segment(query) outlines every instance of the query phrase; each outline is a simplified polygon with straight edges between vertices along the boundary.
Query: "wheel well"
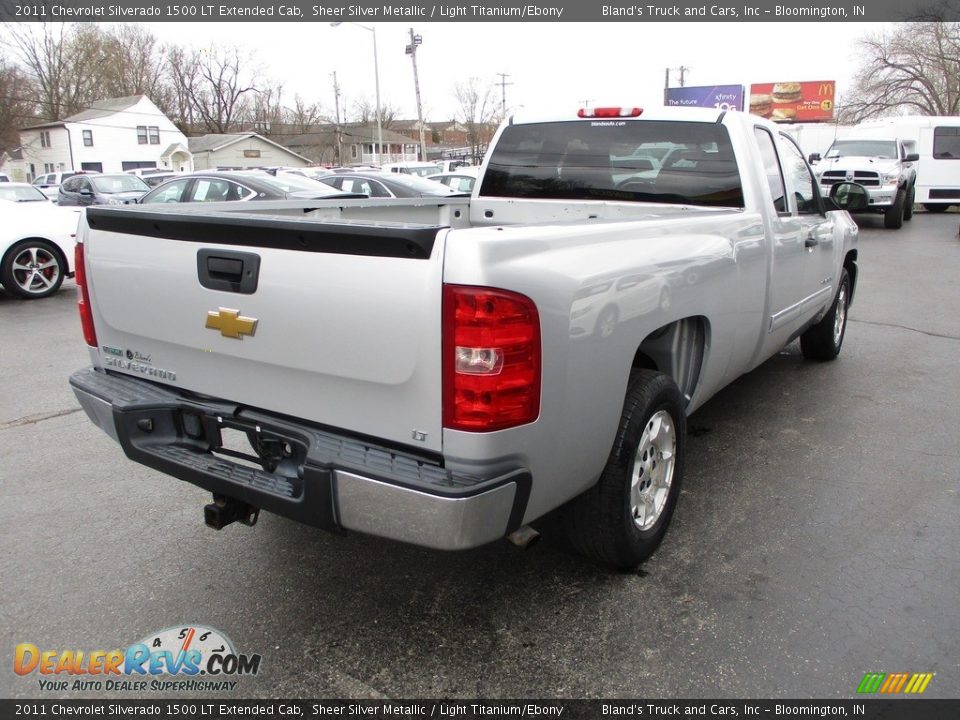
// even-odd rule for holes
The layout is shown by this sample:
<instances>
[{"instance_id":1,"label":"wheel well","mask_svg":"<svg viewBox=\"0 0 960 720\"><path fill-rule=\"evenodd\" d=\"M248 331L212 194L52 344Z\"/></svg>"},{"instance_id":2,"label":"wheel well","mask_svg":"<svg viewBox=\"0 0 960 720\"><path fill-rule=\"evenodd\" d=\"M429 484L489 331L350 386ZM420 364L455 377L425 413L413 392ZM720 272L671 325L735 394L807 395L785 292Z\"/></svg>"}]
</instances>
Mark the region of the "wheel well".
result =
<instances>
[{"instance_id":1,"label":"wheel well","mask_svg":"<svg viewBox=\"0 0 960 720\"><path fill-rule=\"evenodd\" d=\"M650 333L640 344L633 359L632 368L643 368L662 372L670 376L676 383L688 403L692 396L699 379L708 338L708 320L700 315L681 319L668 324Z\"/></svg>"}]
</instances>

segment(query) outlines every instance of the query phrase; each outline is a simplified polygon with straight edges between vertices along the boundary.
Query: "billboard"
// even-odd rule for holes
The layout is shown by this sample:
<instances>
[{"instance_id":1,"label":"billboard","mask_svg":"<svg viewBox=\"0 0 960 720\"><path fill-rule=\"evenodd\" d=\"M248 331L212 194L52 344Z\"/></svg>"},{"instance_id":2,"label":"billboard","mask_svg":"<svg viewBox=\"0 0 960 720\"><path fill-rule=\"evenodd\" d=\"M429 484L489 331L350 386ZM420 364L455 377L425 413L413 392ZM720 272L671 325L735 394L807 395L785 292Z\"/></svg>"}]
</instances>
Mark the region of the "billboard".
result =
<instances>
[{"instance_id":1,"label":"billboard","mask_svg":"<svg viewBox=\"0 0 960 720\"><path fill-rule=\"evenodd\" d=\"M835 95L835 81L782 82L751 85L749 112L780 122L804 122L829 121L833 119Z\"/></svg>"},{"instance_id":2,"label":"billboard","mask_svg":"<svg viewBox=\"0 0 960 720\"><path fill-rule=\"evenodd\" d=\"M744 87L740 85L724 85L722 86L685 87L666 89L665 98L667 106L679 106L713 108L723 110L743 110Z\"/></svg>"}]
</instances>

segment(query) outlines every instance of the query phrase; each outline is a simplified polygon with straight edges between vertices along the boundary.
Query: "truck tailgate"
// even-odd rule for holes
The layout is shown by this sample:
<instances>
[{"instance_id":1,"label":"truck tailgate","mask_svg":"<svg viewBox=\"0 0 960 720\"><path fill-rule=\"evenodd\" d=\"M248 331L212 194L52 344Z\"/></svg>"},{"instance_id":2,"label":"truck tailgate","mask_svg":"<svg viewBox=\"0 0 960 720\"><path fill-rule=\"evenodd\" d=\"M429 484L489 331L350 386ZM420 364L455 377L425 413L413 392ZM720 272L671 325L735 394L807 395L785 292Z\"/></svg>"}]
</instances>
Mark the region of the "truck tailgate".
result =
<instances>
[{"instance_id":1,"label":"truck tailgate","mask_svg":"<svg viewBox=\"0 0 960 720\"><path fill-rule=\"evenodd\" d=\"M90 208L86 217L85 253L100 359L105 368L270 411L279 411L331 427L436 452L441 451L441 346L442 226L289 219L233 212L196 215L154 211Z\"/></svg>"}]
</instances>

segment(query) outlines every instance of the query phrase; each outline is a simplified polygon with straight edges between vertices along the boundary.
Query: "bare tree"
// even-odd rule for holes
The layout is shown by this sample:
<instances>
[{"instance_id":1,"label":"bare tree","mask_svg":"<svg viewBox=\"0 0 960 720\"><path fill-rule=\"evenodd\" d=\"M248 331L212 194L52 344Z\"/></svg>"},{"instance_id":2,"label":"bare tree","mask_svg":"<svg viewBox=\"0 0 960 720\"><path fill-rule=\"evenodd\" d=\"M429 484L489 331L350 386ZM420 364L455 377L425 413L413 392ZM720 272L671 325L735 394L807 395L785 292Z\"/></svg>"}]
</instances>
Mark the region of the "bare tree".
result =
<instances>
[{"instance_id":1,"label":"bare tree","mask_svg":"<svg viewBox=\"0 0 960 720\"><path fill-rule=\"evenodd\" d=\"M172 114L175 108L174 93L171 80L166 71L166 49L160 45L156 37L141 25L124 25L108 35L106 42L106 61L101 69L101 85L105 97L117 97L137 95L145 95L164 112Z\"/></svg>"},{"instance_id":2,"label":"bare tree","mask_svg":"<svg viewBox=\"0 0 960 720\"><path fill-rule=\"evenodd\" d=\"M467 141L470 146L471 153L476 163L481 159L492 135L491 126L497 111L497 104L494 97L492 84L482 88L479 79L473 76L464 83L456 83L455 88L455 95L459 106L455 118L467 128Z\"/></svg>"},{"instance_id":3,"label":"bare tree","mask_svg":"<svg viewBox=\"0 0 960 720\"><path fill-rule=\"evenodd\" d=\"M326 120L322 109L319 103L308 103L299 95L295 95L293 107L286 110L286 122L290 133L303 134L311 131L317 125Z\"/></svg>"},{"instance_id":4,"label":"bare tree","mask_svg":"<svg viewBox=\"0 0 960 720\"><path fill-rule=\"evenodd\" d=\"M364 124L375 123L377 115L375 103L371 103L367 98L362 98L353 103L353 114L355 121ZM398 112L396 108L388 103L381 102L380 111L381 128L387 130L393 125L397 118Z\"/></svg>"},{"instance_id":5,"label":"bare tree","mask_svg":"<svg viewBox=\"0 0 960 720\"><path fill-rule=\"evenodd\" d=\"M38 106L33 99L36 95L36 89L30 78L18 67L0 57L0 153L20 146L18 128L31 124L37 119Z\"/></svg>"},{"instance_id":6,"label":"bare tree","mask_svg":"<svg viewBox=\"0 0 960 720\"><path fill-rule=\"evenodd\" d=\"M94 24L80 23L73 26L23 23L15 29L7 25L8 35L12 41L10 47L22 68L31 76L36 86L41 120L58 120L78 112L98 98L100 91L99 74L105 61L107 34Z\"/></svg>"},{"instance_id":7,"label":"bare tree","mask_svg":"<svg viewBox=\"0 0 960 720\"><path fill-rule=\"evenodd\" d=\"M916 22L897 24L890 32L868 35L858 42L862 63L855 76L852 89L844 100L840 113L842 122L854 122L886 114L955 115L960 113L960 22Z\"/></svg>"},{"instance_id":8,"label":"bare tree","mask_svg":"<svg viewBox=\"0 0 960 720\"><path fill-rule=\"evenodd\" d=\"M282 103L282 84L270 88L257 90L253 102L253 115L254 131L262 135L282 134L287 112Z\"/></svg>"},{"instance_id":9,"label":"bare tree","mask_svg":"<svg viewBox=\"0 0 960 720\"><path fill-rule=\"evenodd\" d=\"M186 50L168 52L168 66L172 76L175 97L174 102L180 114L179 121L189 129L221 134L233 131L239 122L250 119L252 103L256 90L252 80L248 80L246 70L242 67L240 48L218 49L210 51Z\"/></svg>"},{"instance_id":10,"label":"bare tree","mask_svg":"<svg viewBox=\"0 0 960 720\"><path fill-rule=\"evenodd\" d=\"M170 91L170 105L166 113L182 132L189 135L198 123L194 111L193 98L198 91L199 77L196 64L192 60L191 54L183 48L175 45L169 45L164 48L167 63L166 68Z\"/></svg>"}]
</instances>

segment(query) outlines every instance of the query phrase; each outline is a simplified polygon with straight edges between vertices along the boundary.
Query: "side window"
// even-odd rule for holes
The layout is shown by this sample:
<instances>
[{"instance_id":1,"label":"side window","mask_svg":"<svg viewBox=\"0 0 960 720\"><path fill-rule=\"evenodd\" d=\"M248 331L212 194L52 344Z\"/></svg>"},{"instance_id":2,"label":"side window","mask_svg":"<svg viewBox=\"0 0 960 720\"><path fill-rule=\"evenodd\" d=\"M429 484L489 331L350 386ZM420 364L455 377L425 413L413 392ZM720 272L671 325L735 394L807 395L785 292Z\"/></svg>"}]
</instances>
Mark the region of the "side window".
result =
<instances>
[{"instance_id":1,"label":"side window","mask_svg":"<svg viewBox=\"0 0 960 720\"><path fill-rule=\"evenodd\" d=\"M62 184L62 189L66 192L76 192L78 189L79 179L71 178L72 179L65 180Z\"/></svg>"},{"instance_id":2,"label":"side window","mask_svg":"<svg viewBox=\"0 0 960 720\"><path fill-rule=\"evenodd\" d=\"M84 177L80 177L78 181L77 188L78 191L92 191L92 187L90 181Z\"/></svg>"},{"instance_id":3,"label":"side window","mask_svg":"<svg viewBox=\"0 0 960 720\"><path fill-rule=\"evenodd\" d=\"M794 142L788 136L781 134L781 140L780 144L784 154L783 158L785 174L791 178L794 190L796 203L799 214L822 214L820 197L817 185L807 164L801 152Z\"/></svg>"},{"instance_id":4,"label":"side window","mask_svg":"<svg viewBox=\"0 0 960 720\"><path fill-rule=\"evenodd\" d=\"M186 179L172 182L165 185L156 193L152 193L149 198L143 201L145 203L166 203L179 202L183 201L184 192L190 180Z\"/></svg>"},{"instance_id":5,"label":"side window","mask_svg":"<svg viewBox=\"0 0 960 720\"><path fill-rule=\"evenodd\" d=\"M377 182L371 181L368 185L366 190L364 191L372 197L392 197L391 193L381 184Z\"/></svg>"},{"instance_id":6,"label":"side window","mask_svg":"<svg viewBox=\"0 0 960 720\"><path fill-rule=\"evenodd\" d=\"M218 179L198 179L194 185L191 201L196 202L217 202L226 201L230 183L224 180Z\"/></svg>"},{"instance_id":7,"label":"side window","mask_svg":"<svg viewBox=\"0 0 960 720\"><path fill-rule=\"evenodd\" d=\"M765 128L755 127L754 132L760 151L762 161L774 208L778 214L788 212L788 207L786 201L786 191L780 162L772 135Z\"/></svg>"},{"instance_id":8,"label":"side window","mask_svg":"<svg viewBox=\"0 0 960 720\"><path fill-rule=\"evenodd\" d=\"M933 157L937 159L960 159L960 127L936 127L934 130L933 147Z\"/></svg>"},{"instance_id":9,"label":"side window","mask_svg":"<svg viewBox=\"0 0 960 720\"><path fill-rule=\"evenodd\" d=\"M250 192L247 188L232 182L227 182L227 191L225 200L230 201L237 201L246 197Z\"/></svg>"}]
</instances>

